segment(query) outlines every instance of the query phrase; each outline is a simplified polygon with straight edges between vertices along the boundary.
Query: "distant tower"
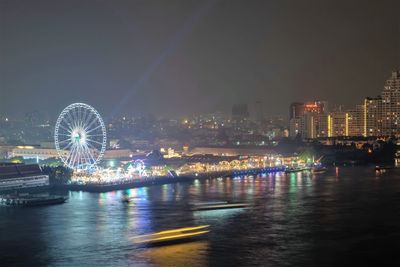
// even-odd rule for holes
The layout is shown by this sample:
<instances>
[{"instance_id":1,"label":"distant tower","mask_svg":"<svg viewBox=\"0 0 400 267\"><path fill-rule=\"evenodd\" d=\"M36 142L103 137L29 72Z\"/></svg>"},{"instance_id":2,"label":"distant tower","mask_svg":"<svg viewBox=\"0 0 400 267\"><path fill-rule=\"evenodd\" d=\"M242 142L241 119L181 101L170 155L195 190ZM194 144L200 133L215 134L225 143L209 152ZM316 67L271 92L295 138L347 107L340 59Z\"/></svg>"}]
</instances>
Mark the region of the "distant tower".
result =
<instances>
[{"instance_id":1,"label":"distant tower","mask_svg":"<svg viewBox=\"0 0 400 267\"><path fill-rule=\"evenodd\" d=\"M236 122L240 122L245 120L249 117L249 113L247 104L234 104L232 108L232 121Z\"/></svg>"},{"instance_id":2,"label":"distant tower","mask_svg":"<svg viewBox=\"0 0 400 267\"><path fill-rule=\"evenodd\" d=\"M291 104L289 109L289 119L291 119L298 118L304 114L304 103L296 102L295 102Z\"/></svg>"},{"instance_id":3,"label":"distant tower","mask_svg":"<svg viewBox=\"0 0 400 267\"><path fill-rule=\"evenodd\" d=\"M264 118L263 108L262 101L256 101L255 104L255 110L256 114L255 115L255 119L259 122L261 122Z\"/></svg>"}]
</instances>

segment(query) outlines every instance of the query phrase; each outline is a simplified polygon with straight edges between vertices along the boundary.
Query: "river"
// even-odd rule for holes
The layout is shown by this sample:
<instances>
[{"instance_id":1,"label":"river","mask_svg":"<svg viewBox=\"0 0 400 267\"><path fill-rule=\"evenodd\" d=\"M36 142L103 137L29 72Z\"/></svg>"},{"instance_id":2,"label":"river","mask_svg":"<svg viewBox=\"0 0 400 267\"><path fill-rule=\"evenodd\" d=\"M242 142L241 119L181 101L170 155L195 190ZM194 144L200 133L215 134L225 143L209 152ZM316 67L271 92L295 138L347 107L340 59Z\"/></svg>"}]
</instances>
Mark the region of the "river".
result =
<instances>
[{"instance_id":1,"label":"river","mask_svg":"<svg viewBox=\"0 0 400 267\"><path fill-rule=\"evenodd\" d=\"M329 170L326 174L313 175L308 173L287 174L281 173L229 178L216 178L188 183L181 183L140 188L104 193L66 192L69 197L67 204L30 208L12 208L0 207L0 265L41 266L217 266L333 266L373 264L380 265L389 260L400 267L399 251L400 237L400 169L389 170L385 173L376 174L372 167L349 167ZM198 241L161 247L147 248L134 246L132 239L139 235L167 229L205 224L211 225L211 232ZM205 211L191 211L187 206L189 202L232 200L248 202L251 207L244 209ZM128 204L120 202L125 193L134 199Z\"/></svg>"}]
</instances>

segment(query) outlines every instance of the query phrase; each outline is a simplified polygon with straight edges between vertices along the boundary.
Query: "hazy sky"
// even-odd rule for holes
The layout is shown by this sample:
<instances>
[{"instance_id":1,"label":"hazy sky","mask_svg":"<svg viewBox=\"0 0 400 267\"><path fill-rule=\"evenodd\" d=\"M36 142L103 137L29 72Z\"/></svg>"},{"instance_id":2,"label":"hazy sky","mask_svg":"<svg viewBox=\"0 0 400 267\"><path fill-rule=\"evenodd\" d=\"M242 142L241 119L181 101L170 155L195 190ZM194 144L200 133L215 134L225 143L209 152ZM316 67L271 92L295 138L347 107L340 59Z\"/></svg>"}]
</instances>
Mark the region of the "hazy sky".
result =
<instances>
[{"instance_id":1,"label":"hazy sky","mask_svg":"<svg viewBox=\"0 0 400 267\"><path fill-rule=\"evenodd\" d=\"M350 106L360 102L364 96L375 96L381 92L385 79L389 77L391 70L400 69L400 0L325 1L241 0L210 1L170 0L152 1L74 0L0 0L0 113L22 114L29 111L38 110L56 117L65 106L73 102L85 102L94 106L104 116L126 113L134 114L181 115L197 112L229 111L233 103L247 103L251 105L260 100L267 115L287 114L290 102L319 99Z\"/></svg>"}]
</instances>

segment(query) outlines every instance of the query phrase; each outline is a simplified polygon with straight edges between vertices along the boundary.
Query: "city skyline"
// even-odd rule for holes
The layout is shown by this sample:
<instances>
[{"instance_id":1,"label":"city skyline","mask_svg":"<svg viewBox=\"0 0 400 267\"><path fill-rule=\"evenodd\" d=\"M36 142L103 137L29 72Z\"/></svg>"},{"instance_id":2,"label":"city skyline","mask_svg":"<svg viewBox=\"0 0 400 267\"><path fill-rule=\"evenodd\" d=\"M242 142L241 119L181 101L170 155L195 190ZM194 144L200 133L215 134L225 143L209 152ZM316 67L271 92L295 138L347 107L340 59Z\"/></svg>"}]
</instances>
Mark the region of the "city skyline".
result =
<instances>
[{"instance_id":1,"label":"city skyline","mask_svg":"<svg viewBox=\"0 0 400 267\"><path fill-rule=\"evenodd\" d=\"M190 114L220 111L229 114L234 103L246 103L251 107L261 102L266 116L287 115L287 107L291 102L321 99L351 107L359 102L363 96L379 95L389 72L400 69L400 21L396 13L399 1L322 3L314 0L303 4L287 2L253 2L247 5L240 5L236 2L214 1L193 1L162 3L121 1L115 6L105 1L98 1L95 6L75 1L59 1L56 6L50 1L30 2L1 1L0 37L4 40L0 45L0 85L2 96L0 100L0 113L22 116L28 112L37 110L55 118L66 104L74 102L86 102L96 106L105 117L122 114L182 116ZM44 105L39 103L44 99L52 99Z\"/></svg>"},{"instance_id":2,"label":"city skyline","mask_svg":"<svg viewBox=\"0 0 400 267\"><path fill-rule=\"evenodd\" d=\"M209 110L203 113L198 112L182 114L174 116L170 116L165 114L161 114L157 116L153 113L149 113L145 114L141 113L135 114L130 114L126 112L121 112L107 117L107 120L113 121L114 119L131 118L129 119L146 117L152 119L169 119L176 120L200 117L205 116L212 116L216 115L221 116L225 119L234 119L235 115L235 108L238 106L245 107L247 115L245 117L251 120L271 119L273 118L292 119L293 115L284 113L280 114L265 114L263 105L260 107L261 101L257 101L251 104L242 102L232 104L230 108L224 112L220 110ZM354 104L349 106L343 105L343 103L333 103L330 101L325 99L323 100L314 98L305 100L302 102L293 99L290 103L291 105L296 104L302 105L308 103L325 102L325 109L331 111L338 111L355 109L359 106L364 106L366 100L370 101L382 99L382 90L385 90L385 85L383 85L381 92L373 97L359 95L359 101ZM44 110L37 107L36 109L28 111L23 114L17 114L17 116L13 113L0 113L0 120L27 120L38 119L42 122L47 121L53 124L58 114L50 114ZM388 78L385 83L393 77L393 73L400 73L400 70L395 70L390 73L392 73L392 77ZM292 108L291 106L289 114L293 112ZM362 101L363 105L360 105L360 101ZM261 109L261 115L259 114Z\"/></svg>"},{"instance_id":3,"label":"city skyline","mask_svg":"<svg viewBox=\"0 0 400 267\"><path fill-rule=\"evenodd\" d=\"M329 108L328 101L309 101L305 103L295 102L290 105L290 120L289 122L290 134L293 138L299 134L304 138L336 137L339 136L362 136L366 137L371 136L394 136L399 132L400 102L400 71L393 71L390 78L385 83L381 94L375 97L365 96L363 101L354 106L350 109L344 109L340 106L337 108Z\"/></svg>"},{"instance_id":4,"label":"city skyline","mask_svg":"<svg viewBox=\"0 0 400 267\"><path fill-rule=\"evenodd\" d=\"M141 266L145 267L216 266L396 266L400 229L400 0L55 0L0 0L0 266Z\"/></svg>"}]
</instances>

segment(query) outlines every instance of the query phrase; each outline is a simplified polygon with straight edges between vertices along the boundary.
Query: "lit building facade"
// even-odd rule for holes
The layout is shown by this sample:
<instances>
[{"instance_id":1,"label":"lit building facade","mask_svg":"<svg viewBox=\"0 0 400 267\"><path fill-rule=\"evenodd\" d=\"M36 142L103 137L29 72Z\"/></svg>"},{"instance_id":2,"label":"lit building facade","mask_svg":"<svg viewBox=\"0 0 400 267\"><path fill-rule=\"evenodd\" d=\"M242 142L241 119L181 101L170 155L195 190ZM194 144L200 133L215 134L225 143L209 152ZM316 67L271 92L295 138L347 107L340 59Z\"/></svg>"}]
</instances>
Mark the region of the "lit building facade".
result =
<instances>
[{"instance_id":1,"label":"lit building facade","mask_svg":"<svg viewBox=\"0 0 400 267\"><path fill-rule=\"evenodd\" d=\"M382 95L382 128L381 133L385 136L395 135L399 135L400 129L400 71L393 71L391 77L386 81Z\"/></svg>"},{"instance_id":2,"label":"lit building facade","mask_svg":"<svg viewBox=\"0 0 400 267\"><path fill-rule=\"evenodd\" d=\"M30 165L16 164L14 165L10 165L0 166L0 191L6 191L24 189L32 188L43 187L49 186L49 176L43 173L38 165Z\"/></svg>"},{"instance_id":3,"label":"lit building facade","mask_svg":"<svg viewBox=\"0 0 400 267\"><path fill-rule=\"evenodd\" d=\"M348 121L349 117L347 112L337 111L338 112L333 112L329 113L328 118L328 137L333 137L348 136Z\"/></svg>"},{"instance_id":4,"label":"lit building facade","mask_svg":"<svg viewBox=\"0 0 400 267\"><path fill-rule=\"evenodd\" d=\"M381 96L374 98L366 97L362 104L358 105L354 108L345 112L340 111L328 113L327 103L323 101L310 102L303 104L303 108L299 109L299 103L293 103L290 107L290 136L295 136L300 133L303 138L333 137L342 136L386 137L389 136L400 136L400 71L394 71L391 76L386 82Z\"/></svg>"},{"instance_id":5,"label":"lit building facade","mask_svg":"<svg viewBox=\"0 0 400 267\"><path fill-rule=\"evenodd\" d=\"M25 159L32 159L43 160L51 158L55 158L59 157L57 150L54 148L43 148L35 146L16 146L9 152L8 156L9 158L14 157L22 157ZM69 153L67 150L62 152L64 156L68 157Z\"/></svg>"},{"instance_id":6,"label":"lit building facade","mask_svg":"<svg viewBox=\"0 0 400 267\"><path fill-rule=\"evenodd\" d=\"M326 101L312 101L314 102L300 103L292 103L290 106L290 111L289 132L291 137L294 137L300 134L302 138L309 139L328 136L328 113L327 115L328 106Z\"/></svg>"},{"instance_id":7,"label":"lit building facade","mask_svg":"<svg viewBox=\"0 0 400 267\"><path fill-rule=\"evenodd\" d=\"M289 122L289 136L291 137L295 137L299 134L301 134L303 127L303 120L300 118L291 118Z\"/></svg>"},{"instance_id":8,"label":"lit building facade","mask_svg":"<svg viewBox=\"0 0 400 267\"><path fill-rule=\"evenodd\" d=\"M362 121L363 127L363 136L381 136L382 134L381 129L382 131L382 100L381 96L376 98L365 98L364 100L363 123Z\"/></svg>"},{"instance_id":9,"label":"lit building facade","mask_svg":"<svg viewBox=\"0 0 400 267\"><path fill-rule=\"evenodd\" d=\"M364 105L356 105L356 108L348 111L348 136L363 136L364 132L364 127L363 123L364 119Z\"/></svg>"}]
</instances>

